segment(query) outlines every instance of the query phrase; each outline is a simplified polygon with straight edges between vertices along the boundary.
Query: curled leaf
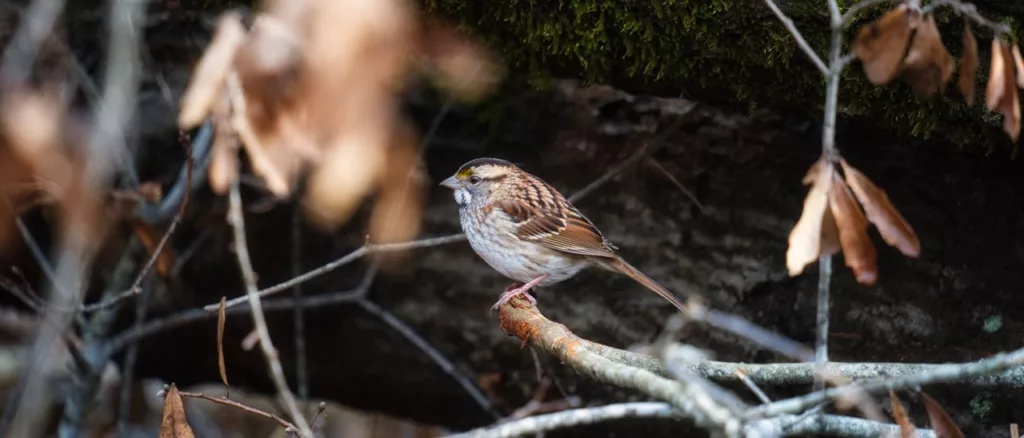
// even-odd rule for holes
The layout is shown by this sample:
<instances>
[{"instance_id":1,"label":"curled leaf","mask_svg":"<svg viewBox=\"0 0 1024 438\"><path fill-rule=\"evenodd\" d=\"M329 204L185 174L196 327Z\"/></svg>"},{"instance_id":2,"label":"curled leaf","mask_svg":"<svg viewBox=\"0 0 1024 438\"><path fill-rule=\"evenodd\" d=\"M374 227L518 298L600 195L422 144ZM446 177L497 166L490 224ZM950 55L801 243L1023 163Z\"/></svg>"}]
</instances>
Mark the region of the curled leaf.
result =
<instances>
[{"instance_id":1,"label":"curled leaf","mask_svg":"<svg viewBox=\"0 0 1024 438\"><path fill-rule=\"evenodd\" d=\"M218 368L221 379L225 386L230 390L230 386L228 382L224 355L223 340L226 318L226 297L222 296L219 306L218 312L217 331Z\"/></svg>"},{"instance_id":2,"label":"curled leaf","mask_svg":"<svg viewBox=\"0 0 1024 438\"><path fill-rule=\"evenodd\" d=\"M992 43L992 50L990 74L986 89L986 106L989 110L1000 113L1003 117L1003 127L1013 142L1018 138L1021 126L1020 111L1012 54L1008 45L995 38Z\"/></svg>"},{"instance_id":3,"label":"curled leaf","mask_svg":"<svg viewBox=\"0 0 1024 438\"><path fill-rule=\"evenodd\" d=\"M925 393L921 392L922 397L926 408L931 426L938 438L964 438L965 436L960 429L945 410L941 406L938 402Z\"/></svg>"},{"instance_id":4,"label":"curled leaf","mask_svg":"<svg viewBox=\"0 0 1024 438\"><path fill-rule=\"evenodd\" d=\"M789 236L786 257L787 268L790 276L795 276L801 273L807 265L817 260L822 252L822 231L825 212L828 207L829 198L828 194L834 168L822 158L812 166L803 180L805 185L811 182L812 186L805 199L802 213Z\"/></svg>"},{"instance_id":5,"label":"curled leaf","mask_svg":"<svg viewBox=\"0 0 1024 438\"><path fill-rule=\"evenodd\" d=\"M879 188L868 178L862 173L844 160L840 160L847 182L861 204L868 219L878 230L884 241L891 246L895 247L908 257L917 257L920 253L920 242L914 230L893 205L889 199L885 191Z\"/></svg>"},{"instance_id":6,"label":"curled leaf","mask_svg":"<svg viewBox=\"0 0 1024 438\"><path fill-rule=\"evenodd\" d=\"M906 52L912 30L917 24L920 19L918 13L912 10L905 4L901 4L888 12L876 21L860 29L852 45L852 52L861 60L865 74L874 85L881 85L890 82L900 71L901 62Z\"/></svg>"},{"instance_id":7,"label":"curled leaf","mask_svg":"<svg viewBox=\"0 0 1024 438\"><path fill-rule=\"evenodd\" d=\"M159 438L194 438L194 434L189 424L185 414L183 401L181 396L175 385L171 384L168 389L164 398L164 406L162 414L162 420Z\"/></svg>"},{"instance_id":8,"label":"curled leaf","mask_svg":"<svg viewBox=\"0 0 1024 438\"><path fill-rule=\"evenodd\" d=\"M828 203L835 218L839 233L839 238L846 265L853 271L858 282L864 285L873 285L877 278L876 251L867 233L867 222L849 189L837 173L832 172L831 177L832 181L828 193Z\"/></svg>"},{"instance_id":9,"label":"curled leaf","mask_svg":"<svg viewBox=\"0 0 1024 438\"><path fill-rule=\"evenodd\" d=\"M958 89L963 95L968 106L973 106L976 96L975 74L979 65L978 51L977 42L970 27L969 22L965 21L962 41L963 47L959 65L958 78Z\"/></svg>"},{"instance_id":10,"label":"curled leaf","mask_svg":"<svg viewBox=\"0 0 1024 438\"><path fill-rule=\"evenodd\" d=\"M1012 53L1014 61L1015 69L1016 83L1019 87L1024 88L1024 60L1019 49L1018 45L1012 45Z\"/></svg>"},{"instance_id":11,"label":"curled leaf","mask_svg":"<svg viewBox=\"0 0 1024 438\"><path fill-rule=\"evenodd\" d=\"M905 79L919 95L929 95L942 91L951 78L953 71L953 59L941 41L941 37L933 16L929 14L918 26L911 45L903 64L903 74Z\"/></svg>"},{"instance_id":12,"label":"curled leaf","mask_svg":"<svg viewBox=\"0 0 1024 438\"><path fill-rule=\"evenodd\" d=\"M899 427L901 435L901 438L914 438L917 436L916 429L899 399L894 391L890 390L889 392L893 416Z\"/></svg>"}]
</instances>

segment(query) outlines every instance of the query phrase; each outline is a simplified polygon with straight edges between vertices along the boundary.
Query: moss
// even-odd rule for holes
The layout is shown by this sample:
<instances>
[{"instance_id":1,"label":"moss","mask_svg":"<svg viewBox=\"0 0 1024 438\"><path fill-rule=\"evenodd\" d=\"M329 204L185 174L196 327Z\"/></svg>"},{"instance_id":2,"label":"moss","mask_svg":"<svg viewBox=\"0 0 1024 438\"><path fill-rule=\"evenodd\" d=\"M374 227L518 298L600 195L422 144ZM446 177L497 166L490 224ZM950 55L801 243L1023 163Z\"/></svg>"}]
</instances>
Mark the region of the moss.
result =
<instances>
[{"instance_id":1,"label":"moss","mask_svg":"<svg viewBox=\"0 0 1024 438\"><path fill-rule=\"evenodd\" d=\"M663 94L682 94L704 99L721 98L753 107L765 107L791 114L817 117L824 97L821 78L785 29L760 0L669 0L622 2L602 0L506 0L483 2L472 0L422 0L427 10L450 17L474 31L502 53L513 70L539 85L552 76L577 76L588 81L606 83ZM902 82L876 88L865 79L858 63L853 64L844 72L840 103L844 114L864 116L869 122L899 133L927 138L936 135L960 146L1005 147L1010 143L1000 131L1000 118L985 114L981 107L967 108L952 84L944 95L920 100ZM827 53L828 18L820 0L790 0L785 9L818 53ZM961 20L948 12L937 16L947 46L954 55L959 54ZM978 31L983 67L986 71L989 33ZM879 6L870 10L852 29L875 18L883 9ZM1017 30L1020 23L1007 21ZM979 75L979 93L984 87Z\"/></svg>"}]
</instances>

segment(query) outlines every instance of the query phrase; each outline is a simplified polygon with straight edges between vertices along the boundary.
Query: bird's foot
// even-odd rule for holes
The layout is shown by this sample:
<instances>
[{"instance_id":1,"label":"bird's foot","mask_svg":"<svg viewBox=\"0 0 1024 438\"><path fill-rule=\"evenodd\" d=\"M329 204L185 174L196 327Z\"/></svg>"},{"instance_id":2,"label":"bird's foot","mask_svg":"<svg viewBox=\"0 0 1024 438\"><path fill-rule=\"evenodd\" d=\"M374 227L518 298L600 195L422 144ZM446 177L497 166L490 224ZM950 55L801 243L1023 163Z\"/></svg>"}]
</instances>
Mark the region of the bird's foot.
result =
<instances>
[{"instance_id":1,"label":"bird's foot","mask_svg":"<svg viewBox=\"0 0 1024 438\"><path fill-rule=\"evenodd\" d=\"M516 282L507 287L504 292L500 295L499 299L491 308L492 311L497 309L517 296L521 296L527 299L532 305L536 305L536 299L529 294L529 290L548 277L548 274L544 274L524 284Z\"/></svg>"}]
</instances>

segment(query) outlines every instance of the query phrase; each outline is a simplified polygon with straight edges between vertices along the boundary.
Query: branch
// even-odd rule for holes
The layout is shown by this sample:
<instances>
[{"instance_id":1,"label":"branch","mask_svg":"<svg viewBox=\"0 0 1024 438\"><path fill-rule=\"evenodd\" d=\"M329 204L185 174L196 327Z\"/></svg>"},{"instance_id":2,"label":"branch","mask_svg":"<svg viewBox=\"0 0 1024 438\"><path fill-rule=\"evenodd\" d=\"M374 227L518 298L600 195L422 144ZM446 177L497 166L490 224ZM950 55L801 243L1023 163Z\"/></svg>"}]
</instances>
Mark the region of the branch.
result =
<instances>
[{"instance_id":1,"label":"branch","mask_svg":"<svg viewBox=\"0 0 1024 438\"><path fill-rule=\"evenodd\" d=\"M799 412L820 403L841 398L854 396L861 392L874 393L890 390L899 390L937 383L951 383L977 379L991 383L988 379L1008 378L1019 383L1024 370L1016 369L1009 373L1000 373L1024 365L1024 348L1008 353L999 354L986 359L970 363L953 365L937 365L926 371L906 374L898 379L884 375L870 381L859 382L856 386L848 385L764 405L751 409L746 418L761 418Z\"/></svg>"},{"instance_id":2,"label":"branch","mask_svg":"<svg viewBox=\"0 0 1024 438\"><path fill-rule=\"evenodd\" d=\"M465 239L465 235L460 233L451 235L404 242L384 244L367 244L339 258L320 267L281 283L258 291L257 295L261 298L266 297L291 288L298 284L327 273L370 254L399 251L411 249L437 246L461 241ZM240 305L248 301L248 297L242 296L227 301L225 307L229 308ZM207 305L203 309L208 312L217 312L219 308L219 303Z\"/></svg>"},{"instance_id":3,"label":"branch","mask_svg":"<svg viewBox=\"0 0 1024 438\"><path fill-rule=\"evenodd\" d=\"M526 304L525 300L517 298L500 308L500 325L503 331L516 336L533 347L553 355L579 372L594 379L626 388L631 388L653 397L667 401L679 409L680 416L691 418L700 427L723 432L728 436L738 436L740 423L734 414L716 402L699 386L662 377L650 371L622 364L587 349L584 343L563 325L552 322L539 313L535 306L517 308L517 304Z\"/></svg>"},{"instance_id":4,"label":"branch","mask_svg":"<svg viewBox=\"0 0 1024 438\"><path fill-rule=\"evenodd\" d=\"M799 46L810 60L823 76L829 76L829 70L822 60L810 45L806 41L791 19L783 13L774 0L764 0L766 4L775 14L779 20L793 36Z\"/></svg>"},{"instance_id":5,"label":"branch","mask_svg":"<svg viewBox=\"0 0 1024 438\"><path fill-rule=\"evenodd\" d=\"M744 430L750 436L840 436L846 438L873 438L891 436L901 436L899 426L858 418L834 415L820 415L809 417L787 415L780 417L756 421L747 425ZM937 438L933 431L924 429L917 429L916 437L921 438Z\"/></svg>"},{"instance_id":6,"label":"branch","mask_svg":"<svg viewBox=\"0 0 1024 438\"><path fill-rule=\"evenodd\" d=\"M298 426L298 433L304 438L312 438L312 432L297 405L294 397L289 388L276 350L273 345L266 322L256 284L255 274L252 269L248 251L238 183L232 185L229 197L229 211L228 220L232 225L234 232L234 242L236 255L246 287L247 296L252 312L253 321L259 337L261 349L268 363L270 371L270 376L292 419Z\"/></svg>"},{"instance_id":7,"label":"branch","mask_svg":"<svg viewBox=\"0 0 1024 438\"><path fill-rule=\"evenodd\" d=\"M178 394L183 397L193 398L205 400L218 404L235 408L270 419L274 421L287 430L298 430L294 424L274 414L226 398L209 396L202 393L195 393L179 391Z\"/></svg>"},{"instance_id":8,"label":"branch","mask_svg":"<svg viewBox=\"0 0 1024 438\"><path fill-rule=\"evenodd\" d=\"M486 427L448 436L445 438L501 438L543 433L543 432L625 418L674 418L678 416L678 411L669 404L658 402L634 402L595 407L566 410L554 413L534 416L507 422L496 426Z\"/></svg>"}]
</instances>

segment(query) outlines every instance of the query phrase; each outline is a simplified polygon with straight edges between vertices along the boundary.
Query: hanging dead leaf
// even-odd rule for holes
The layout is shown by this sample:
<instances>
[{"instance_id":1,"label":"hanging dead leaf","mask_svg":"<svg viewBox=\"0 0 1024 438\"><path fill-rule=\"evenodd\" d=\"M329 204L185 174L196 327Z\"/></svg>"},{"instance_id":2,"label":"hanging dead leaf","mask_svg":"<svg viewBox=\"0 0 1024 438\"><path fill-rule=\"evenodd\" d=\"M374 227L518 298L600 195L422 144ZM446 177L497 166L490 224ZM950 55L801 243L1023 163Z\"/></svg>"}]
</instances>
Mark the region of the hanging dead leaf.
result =
<instances>
[{"instance_id":1,"label":"hanging dead leaf","mask_svg":"<svg viewBox=\"0 0 1024 438\"><path fill-rule=\"evenodd\" d=\"M959 65L958 78L958 89L963 95L968 106L973 106L976 96L976 88L975 77L979 63L977 42L969 24L965 19L962 41L963 48Z\"/></svg>"},{"instance_id":2,"label":"hanging dead leaf","mask_svg":"<svg viewBox=\"0 0 1024 438\"><path fill-rule=\"evenodd\" d=\"M918 95L930 95L943 90L952 76L954 63L952 57L942 43L940 34L933 17L930 13L918 26L909 50L903 64L902 69L904 78Z\"/></svg>"},{"instance_id":3,"label":"hanging dead leaf","mask_svg":"<svg viewBox=\"0 0 1024 438\"><path fill-rule=\"evenodd\" d=\"M920 253L920 242L914 230L893 205L889 199L885 191L879 188L868 178L862 173L844 160L840 160L847 182L863 208L868 220L877 228L884 241L891 246L895 247L908 257L917 257Z\"/></svg>"},{"instance_id":4,"label":"hanging dead leaf","mask_svg":"<svg viewBox=\"0 0 1024 438\"><path fill-rule=\"evenodd\" d=\"M142 244L147 253L151 257L160 241L163 237L164 233L141 221L135 220L131 220L132 231ZM174 259L173 250L169 245L165 244L154 266L158 275L165 279L170 277L171 271L174 265Z\"/></svg>"},{"instance_id":5,"label":"hanging dead leaf","mask_svg":"<svg viewBox=\"0 0 1024 438\"><path fill-rule=\"evenodd\" d=\"M901 438L914 438L917 436L916 429L896 394L893 390L889 391L893 416L899 427L901 435Z\"/></svg>"},{"instance_id":6,"label":"hanging dead leaf","mask_svg":"<svg viewBox=\"0 0 1024 438\"><path fill-rule=\"evenodd\" d=\"M822 239L823 222L829 199L828 195L832 181L831 176L834 172L834 168L823 159L819 159L809 170L803 180L804 184L812 183L812 186L805 199L802 213L789 236L786 257L787 268L790 276L795 276L801 273L807 265L817 260L822 252Z\"/></svg>"},{"instance_id":7,"label":"hanging dead leaf","mask_svg":"<svg viewBox=\"0 0 1024 438\"><path fill-rule=\"evenodd\" d=\"M964 438L965 436L960 429L945 410L941 406L938 402L925 393L921 392L922 397L928 414L929 420L933 430L938 438Z\"/></svg>"},{"instance_id":8,"label":"hanging dead leaf","mask_svg":"<svg viewBox=\"0 0 1024 438\"><path fill-rule=\"evenodd\" d=\"M238 13L229 11L221 15L210 43L196 66L191 79L181 99L177 126L182 129L189 129L200 124L207 116L216 102L223 94L224 83L230 71L238 48L245 39L246 33Z\"/></svg>"},{"instance_id":9,"label":"hanging dead leaf","mask_svg":"<svg viewBox=\"0 0 1024 438\"><path fill-rule=\"evenodd\" d=\"M230 386L228 382L224 354L223 341L226 318L226 297L222 296L219 306L217 328L217 338L218 368L221 379L228 391L228 397L230 394Z\"/></svg>"},{"instance_id":10,"label":"hanging dead leaf","mask_svg":"<svg viewBox=\"0 0 1024 438\"><path fill-rule=\"evenodd\" d=\"M986 106L989 110L999 113L1003 116L1003 129L1014 142L1018 138L1020 131L1020 108L1011 50L1007 45L998 39L993 39L990 74L986 89Z\"/></svg>"},{"instance_id":11,"label":"hanging dead leaf","mask_svg":"<svg viewBox=\"0 0 1024 438\"><path fill-rule=\"evenodd\" d=\"M858 282L864 285L873 285L877 278L876 251L867 233L867 222L849 189L837 173L832 172L831 176L832 180L828 194L828 203L835 218L839 233L839 237L846 266L853 271Z\"/></svg>"},{"instance_id":12,"label":"hanging dead leaf","mask_svg":"<svg viewBox=\"0 0 1024 438\"><path fill-rule=\"evenodd\" d=\"M162 416L162 422L160 432L160 438L194 438L194 434L189 424L185 414L183 401L175 385L171 384L167 390L164 399L164 406Z\"/></svg>"},{"instance_id":13,"label":"hanging dead leaf","mask_svg":"<svg viewBox=\"0 0 1024 438\"><path fill-rule=\"evenodd\" d=\"M839 239L839 233L835 219L830 209L826 208L823 215L822 223L820 255L834 255L841 251L841 245Z\"/></svg>"},{"instance_id":14,"label":"hanging dead leaf","mask_svg":"<svg viewBox=\"0 0 1024 438\"><path fill-rule=\"evenodd\" d=\"M1024 88L1024 57L1023 59L1018 46L1013 44L1012 49L1012 53L1014 61L1015 69L1016 85L1017 83L1018 87Z\"/></svg>"},{"instance_id":15,"label":"hanging dead leaf","mask_svg":"<svg viewBox=\"0 0 1024 438\"><path fill-rule=\"evenodd\" d=\"M911 33L919 21L919 14L911 9L905 4L901 4L888 12L875 22L861 28L852 45L852 52L861 60L865 74L874 85L881 85L890 82L900 72L900 66L906 52Z\"/></svg>"}]
</instances>

